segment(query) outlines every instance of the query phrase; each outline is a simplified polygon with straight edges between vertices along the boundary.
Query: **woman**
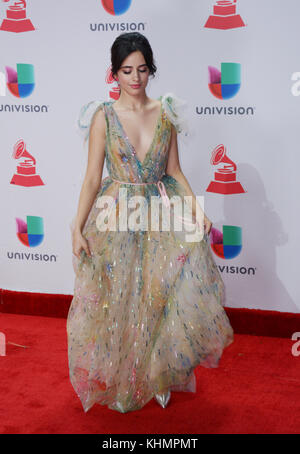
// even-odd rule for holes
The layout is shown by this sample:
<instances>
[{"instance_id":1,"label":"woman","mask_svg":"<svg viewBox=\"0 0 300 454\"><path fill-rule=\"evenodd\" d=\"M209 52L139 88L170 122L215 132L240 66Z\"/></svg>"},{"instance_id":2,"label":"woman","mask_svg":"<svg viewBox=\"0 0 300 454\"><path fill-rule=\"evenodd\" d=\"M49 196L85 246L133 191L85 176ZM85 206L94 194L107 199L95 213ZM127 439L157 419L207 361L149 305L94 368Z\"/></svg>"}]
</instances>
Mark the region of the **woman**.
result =
<instances>
[{"instance_id":1,"label":"woman","mask_svg":"<svg viewBox=\"0 0 300 454\"><path fill-rule=\"evenodd\" d=\"M170 207L170 198L191 196L193 201L188 212L193 220L199 220L195 196L181 169L178 156L177 135L183 128L176 95L167 94L157 99L150 99L145 92L150 75L154 76L156 69L150 44L144 36L138 33L124 33L117 38L111 48L112 74L119 84L121 97L116 101L90 103L81 110L80 126L87 129L89 148L87 168L80 195L77 214L73 226L73 240L74 268L76 275L74 295L69 311L67 323L70 380L86 412L96 403L104 405L123 413L139 409L154 397L163 408L167 406L172 391L195 391L194 368L198 365L217 368L223 349L233 341L233 332L224 309L224 285L212 256L208 236L212 224L204 214L204 234L200 240L192 241L172 226L169 230L132 228L122 229L113 222L122 210L122 194L148 202L154 197L159 198L176 218L174 207ZM109 176L102 181L102 174L105 157ZM140 213L152 214L148 204ZM108 200L113 200L108 209L103 202ZM161 211L157 217L162 221Z\"/></svg>"}]
</instances>

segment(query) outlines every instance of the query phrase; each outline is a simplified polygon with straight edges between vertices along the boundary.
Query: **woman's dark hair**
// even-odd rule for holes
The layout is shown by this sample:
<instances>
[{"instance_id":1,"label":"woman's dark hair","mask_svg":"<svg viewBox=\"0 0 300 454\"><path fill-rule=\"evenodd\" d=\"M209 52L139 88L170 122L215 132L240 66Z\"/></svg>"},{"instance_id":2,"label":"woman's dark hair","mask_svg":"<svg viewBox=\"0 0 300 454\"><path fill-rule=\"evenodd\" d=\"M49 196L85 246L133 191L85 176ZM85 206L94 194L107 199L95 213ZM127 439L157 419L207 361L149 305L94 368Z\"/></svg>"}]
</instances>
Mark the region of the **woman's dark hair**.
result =
<instances>
[{"instance_id":1,"label":"woman's dark hair","mask_svg":"<svg viewBox=\"0 0 300 454\"><path fill-rule=\"evenodd\" d=\"M123 62L131 52L140 51L143 55L146 63L149 69L149 74L154 76L157 69L154 62L152 49L146 37L138 32L131 32L129 33L123 33L116 38L111 48L111 71L113 76L115 76L122 65Z\"/></svg>"}]
</instances>

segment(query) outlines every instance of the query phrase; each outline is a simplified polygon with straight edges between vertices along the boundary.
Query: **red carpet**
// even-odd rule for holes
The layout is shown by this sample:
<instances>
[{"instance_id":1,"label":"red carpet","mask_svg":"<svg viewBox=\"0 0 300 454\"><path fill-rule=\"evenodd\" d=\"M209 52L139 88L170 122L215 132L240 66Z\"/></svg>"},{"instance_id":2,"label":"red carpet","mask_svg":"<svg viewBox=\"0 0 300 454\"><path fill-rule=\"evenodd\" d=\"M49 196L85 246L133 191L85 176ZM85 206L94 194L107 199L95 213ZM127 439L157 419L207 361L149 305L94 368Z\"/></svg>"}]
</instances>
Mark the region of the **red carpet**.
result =
<instances>
[{"instance_id":1,"label":"red carpet","mask_svg":"<svg viewBox=\"0 0 300 454\"><path fill-rule=\"evenodd\" d=\"M224 307L229 318L235 334L249 334L261 336L284 337L291 338L291 333L299 331L300 323L300 313L292 313L267 310ZM0 289L0 312L4 313L66 318L69 310L73 295L36 293L32 292L21 292L4 289Z\"/></svg>"},{"instance_id":2,"label":"red carpet","mask_svg":"<svg viewBox=\"0 0 300 454\"><path fill-rule=\"evenodd\" d=\"M0 433L11 434L134 434L142 433L151 434L229 434L247 433L276 434L281 433L292 434L300 432L300 357L292 356L291 349L294 342L287 338L267 337L235 334L235 341L224 352L218 369L207 369L200 366L196 369L197 393L172 393L171 400L167 408L163 409L153 400L139 411L122 414L99 405L94 406L87 414L83 412L81 404L70 383L68 374L67 351L66 318L58 318L0 313L0 331L6 335L6 356L0 356L1 375L0 386ZM17 347L9 342L27 346L28 348Z\"/></svg>"}]
</instances>

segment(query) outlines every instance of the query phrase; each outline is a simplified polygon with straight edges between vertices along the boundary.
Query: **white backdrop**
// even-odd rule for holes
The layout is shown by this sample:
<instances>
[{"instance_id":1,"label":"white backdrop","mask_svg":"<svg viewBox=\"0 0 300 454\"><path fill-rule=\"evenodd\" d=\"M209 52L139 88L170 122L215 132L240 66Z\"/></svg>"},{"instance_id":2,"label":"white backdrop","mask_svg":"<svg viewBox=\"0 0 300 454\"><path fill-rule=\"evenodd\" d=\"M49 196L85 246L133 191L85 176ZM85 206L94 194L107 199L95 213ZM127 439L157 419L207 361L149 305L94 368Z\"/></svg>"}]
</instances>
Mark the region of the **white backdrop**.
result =
<instances>
[{"instance_id":1,"label":"white backdrop","mask_svg":"<svg viewBox=\"0 0 300 454\"><path fill-rule=\"evenodd\" d=\"M300 311L299 288L296 278L299 222L297 169L300 164L298 145L300 93L299 29L300 3L296 0L240 0L234 5L226 4L227 11L234 7L246 25L231 29L209 28L204 26L217 1L213 0L159 0L103 1L116 7L129 4L128 9L121 15L109 15L100 0L55 0L51 3L41 0L27 0L26 13L34 27L33 31L6 31L7 27L27 27L18 10L19 25L13 18L0 32L0 135L2 164L0 168L1 202L1 288L20 291L72 294L74 282L70 230L69 226L76 210L87 158L87 151L76 128L76 122L81 106L93 99L110 100L109 93L113 85L106 83L105 77L110 64L110 48L115 38L123 31L140 31L150 40L158 70L156 76L148 85L148 96L155 98L168 91L187 101L191 136L187 143L178 141L182 168L196 195L205 195L205 211L221 233L223 225L238 226L242 228L242 249L236 257L225 259L215 256L227 288L227 306L296 312ZM213 193L206 190L218 167L210 163L212 152L219 143L225 145L227 155L236 165L236 178L247 192L238 194ZM217 99L209 89L208 66L221 69L221 63L239 63L241 70L241 85L236 95L228 99ZM23 138L27 150L36 160L36 171L45 185L25 187L9 183L23 158L16 160L12 157L14 143ZM8 88L5 66L16 70L19 63L33 65L35 86L31 94L23 98L13 95ZM16 233L16 217L26 222L27 216L37 216L43 219L44 237L38 246L27 247L21 242ZM0 24L5 19L15 2L0 3ZM108 174L105 167L102 178Z\"/></svg>"}]
</instances>

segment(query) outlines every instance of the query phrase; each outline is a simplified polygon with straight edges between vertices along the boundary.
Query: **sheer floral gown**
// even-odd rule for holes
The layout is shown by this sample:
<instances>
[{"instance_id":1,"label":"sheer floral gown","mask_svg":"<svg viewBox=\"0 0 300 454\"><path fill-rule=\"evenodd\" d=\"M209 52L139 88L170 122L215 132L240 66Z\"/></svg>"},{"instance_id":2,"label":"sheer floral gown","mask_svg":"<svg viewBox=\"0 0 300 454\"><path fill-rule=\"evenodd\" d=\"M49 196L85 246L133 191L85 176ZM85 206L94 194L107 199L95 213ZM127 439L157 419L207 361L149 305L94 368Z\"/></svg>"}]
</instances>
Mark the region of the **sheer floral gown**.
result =
<instances>
[{"instance_id":1,"label":"sheer floral gown","mask_svg":"<svg viewBox=\"0 0 300 454\"><path fill-rule=\"evenodd\" d=\"M131 227L129 219L132 212L128 214L127 229L121 228L118 222L121 204L135 196L142 196L143 213L151 213L151 198L156 196L158 202L178 195L182 201L186 189L172 176L165 174L172 125L181 133L181 120L176 96L170 93L160 97L161 107L152 143L143 161L140 161L129 141L111 101L89 103L82 109L79 124L88 132L93 114L102 108L106 121L106 140L105 155L108 177L103 179L82 232L88 243L92 254L90 258L83 251L80 260L73 256L75 276L74 294L69 311L67 321L68 356L70 380L86 413L96 402L123 413L140 409L158 393L166 391L196 391L194 368L199 365L212 368L217 367L224 348L233 343L234 333L224 309L225 299L225 288L212 254L208 235L204 234L201 240L192 241L183 229L177 231L172 223L167 230L162 227L162 208L158 213L159 229L152 229L143 216L142 228ZM106 200L106 220L100 200ZM174 209L171 203L170 218L174 219ZM104 222L111 227L103 229Z\"/></svg>"}]
</instances>

